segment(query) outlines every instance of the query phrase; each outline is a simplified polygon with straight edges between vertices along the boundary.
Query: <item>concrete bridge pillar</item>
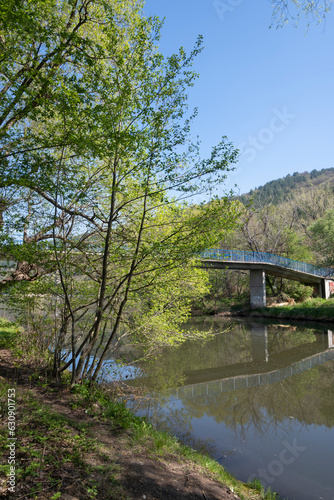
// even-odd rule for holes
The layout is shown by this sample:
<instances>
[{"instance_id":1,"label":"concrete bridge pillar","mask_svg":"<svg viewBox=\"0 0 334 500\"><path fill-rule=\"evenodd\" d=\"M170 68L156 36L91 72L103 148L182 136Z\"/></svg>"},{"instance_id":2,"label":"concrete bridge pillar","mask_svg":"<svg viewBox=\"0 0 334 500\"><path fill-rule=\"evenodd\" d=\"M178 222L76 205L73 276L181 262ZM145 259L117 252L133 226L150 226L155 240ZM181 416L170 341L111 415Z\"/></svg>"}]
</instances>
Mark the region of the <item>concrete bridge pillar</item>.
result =
<instances>
[{"instance_id":1,"label":"concrete bridge pillar","mask_svg":"<svg viewBox=\"0 0 334 500\"><path fill-rule=\"evenodd\" d=\"M331 293L330 288L330 284L331 280L323 279L322 279L320 283L317 286L317 296L321 298L327 299L330 297Z\"/></svg>"},{"instance_id":2,"label":"concrete bridge pillar","mask_svg":"<svg viewBox=\"0 0 334 500\"><path fill-rule=\"evenodd\" d=\"M251 308L266 307L266 300L265 277L265 272L262 270L250 270L250 302Z\"/></svg>"},{"instance_id":3,"label":"concrete bridge pillar","mask_svg":"<svg viewBox=\"0 0 334 500\"><path fill-rule=\"evenodd\" d=\"M323 285L324 290L323 293L323 298L328 299L330 298L331 294L330 284L332 280L329 280L325 279Z\"/></svg>"}]
</instances>

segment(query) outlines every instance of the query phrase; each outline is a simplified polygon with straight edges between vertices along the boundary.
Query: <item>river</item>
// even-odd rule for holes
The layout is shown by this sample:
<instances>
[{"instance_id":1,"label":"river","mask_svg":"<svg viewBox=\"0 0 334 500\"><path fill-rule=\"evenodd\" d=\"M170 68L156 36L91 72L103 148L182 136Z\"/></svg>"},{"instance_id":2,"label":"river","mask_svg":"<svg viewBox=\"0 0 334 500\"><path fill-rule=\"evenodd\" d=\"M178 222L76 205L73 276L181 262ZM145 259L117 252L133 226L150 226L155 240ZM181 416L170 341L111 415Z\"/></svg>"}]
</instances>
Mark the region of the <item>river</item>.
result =
<instances>
[{"instance_id":1,"label":"river","mask_svg":"<svg viewBox=\"0 0 334 500\"><path fill-rule=\"evenodd\" d=\"M180 346L166 350L156 362L142 366L146 376L133 380L135 385L143 385L152 396L144 402L136 400L133 406L140 415L147 414L161 428L166 428L194 447L205 450L231 473L244 482L258 478L264 486L291 500L334 500L334 352L332 331L323 326L310 327L275 324L253 323L241 320L232 322L217 318L197 318L187 327L212 332L205 339L188 341Z\"/></svg>"}]
</instances>

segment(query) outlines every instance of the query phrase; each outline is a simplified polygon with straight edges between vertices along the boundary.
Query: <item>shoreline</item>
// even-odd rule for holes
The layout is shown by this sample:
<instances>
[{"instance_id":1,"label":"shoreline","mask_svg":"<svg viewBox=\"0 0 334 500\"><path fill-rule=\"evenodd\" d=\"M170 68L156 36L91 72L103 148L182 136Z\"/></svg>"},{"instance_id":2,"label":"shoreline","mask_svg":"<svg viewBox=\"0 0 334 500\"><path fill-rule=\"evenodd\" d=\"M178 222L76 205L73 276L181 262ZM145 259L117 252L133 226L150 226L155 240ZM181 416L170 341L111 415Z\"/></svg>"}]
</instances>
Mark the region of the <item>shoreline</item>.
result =
<instances>
[{"instance_id":1,"label":"shoreline","mask_svg":"<svg viewBox=\"0 0 334 500\"><path fill-rule=\"evenodd\" d=\"M85 384L70 389L68 380L59 385L48 379L47 373L41 373L28 366L18 366L20 361L14 357L10 349L0 349L0 374L1 414L7 411L4 396L9 389L16 394L16 423L18 435L15 452L16 461L15 496L21 498L78 500L91 499L108 499L185 500L192 497L214 500L272 500L279 497L269 491L265 492L259 482L251 486L236 479L213 459L184 445L171 434L155 430L147 420L136 416L123 405L115 402L115 395L98 386L90 389ZM0 492L3 497L12 497L13 490L9 490L10 472L6 463L6 441L2 440L0 444L3 453L0 468ZM4 435L6 431L6 418L2 418Z\"/></svg>"},{"instance_id":2,"label":"shoreline","mask_svg":"<svg viewBox=\"0 0 334 500\"><path fill-rule=\"evenodd\" d=\"M211 316L231 318L238 318L236 317L252 319L254 318L273 319L303 322L309 322L327 324L334 324L334 298L329 299L310 299L307 301L292 305L272 306L268 306L263 308L251 309L247 306L232 306L228 309L215 312L210 312L206 311L201 313L198 311L195 312L194 317L201 316Z\"/></svg>"},{"instance_id":3,"label":"shoreline","mask_svg":"<svg viewBox=\"0 0 334 500\"><path fill-rule=\"evenodd\" d=\"M11 345L11 336L1 338L7 328L2 327L0 331L0 393L2 397L8 388L15 388L18 398L18 428L24 428L20 438L25 446L17 446L20 466L16 492L21 499L34 494L34 498L42 500L46 499L83 500L87 499L161 500L188 499L189 495L210 500L278 500L279 496L268 489L266 493L258 480L251 485L243 483L231 475L217 462L204 453L198 452L183 444L171 433L157 431L145 418L140 418L115 400L119 395L101 386L92 390L84 383L70 390L68 373L62 384L56 384L45 370L36 370L33 365L27 366L14 356L16 348ZM298 313L288 317L282 307L271 307L253 311L247 310L218 313L216 317L239 318L244 321L254 320L308 323L312 322L322 325L334 323L331 319L322 317L323 309L332 314L332 303L322 308L307 307L308 317L299 313L306 305L288 306L287 312L295 309ZM54 471L50 473L50 454L56 454L65 447L72 449L64 464L58 463ZM0 466L0 492L2 496L10 498L11 494L4 481L10 476L3 459ZM68 466L71 470L71 478L76 477L76 486L72 487L67 480L57 488L57 476L68 473ZM59 421L62 434L65 426L67 436L65 441L60 434L55 441L54 430L54 421ZM27 424L34 426L42 414L44 418L33 434L25 434ZM0 442L4 458L6 454L4 442ZM55 445L54 449L48 450L48 441ZM49 486L39 489L39 485L46 482ZM2 415L5 409L5 403L1 402ZM48 471L48 479L44 476L46 467ZM25 418L31 413L33 420ZM3 341L9 345L4 349ZM39 472L39 477L35 473L36 468ZM32 455L29 459L27 453Z\"/></svg>"}]
</instances>

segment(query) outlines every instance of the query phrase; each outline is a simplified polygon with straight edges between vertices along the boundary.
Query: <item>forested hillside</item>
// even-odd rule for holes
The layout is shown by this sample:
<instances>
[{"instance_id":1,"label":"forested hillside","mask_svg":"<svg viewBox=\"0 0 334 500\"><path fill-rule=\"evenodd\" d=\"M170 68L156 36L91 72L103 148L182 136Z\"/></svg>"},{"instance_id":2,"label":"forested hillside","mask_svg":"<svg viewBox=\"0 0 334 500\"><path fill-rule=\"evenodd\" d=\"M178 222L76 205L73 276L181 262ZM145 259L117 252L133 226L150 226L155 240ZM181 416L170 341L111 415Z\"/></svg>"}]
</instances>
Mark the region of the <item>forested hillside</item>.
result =
<instances>
[{"instance_id":1,"label":"forested hillside","mask_svg":"<svg viewBox=\"0 0 334 500\"><path fill-rule=\"evenodd\" d=\"M316 170L300 173L296 172L291 175L289 174L285 177L271 181L262 186L258 187L246 194L239 196L238 198L243 204L247 204L251 199L255 205L263 206L270 203L276 205L291 198L292 194L295 190L305 189L309 189L313 187L328 184L334 187L334 168L327 168L329 169Z\"/></svg>"}]
</instances>

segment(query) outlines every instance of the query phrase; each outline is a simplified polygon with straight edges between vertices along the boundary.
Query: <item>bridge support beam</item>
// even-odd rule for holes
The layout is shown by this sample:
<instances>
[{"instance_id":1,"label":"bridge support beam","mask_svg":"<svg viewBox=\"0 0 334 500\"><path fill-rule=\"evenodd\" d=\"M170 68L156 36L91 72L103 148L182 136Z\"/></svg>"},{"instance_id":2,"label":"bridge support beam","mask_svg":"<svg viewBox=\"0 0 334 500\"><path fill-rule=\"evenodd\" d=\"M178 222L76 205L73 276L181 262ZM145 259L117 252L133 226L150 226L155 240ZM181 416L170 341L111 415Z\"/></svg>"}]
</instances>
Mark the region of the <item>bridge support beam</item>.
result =
<instances>
[{"instance_id":1,"label":"bridge support beam","mask_svg":"<svg viewBox=\"0 0 334 500\"><path fill-rule=\"evenodd\" d=\"M250 269L250 304L252 309L260 307L266 307L266 300L265 277L265 272L262 270L254 270Z\"/></svg>"}]
</instances>

